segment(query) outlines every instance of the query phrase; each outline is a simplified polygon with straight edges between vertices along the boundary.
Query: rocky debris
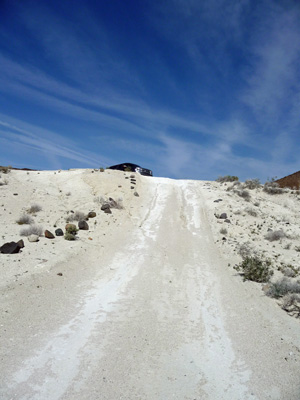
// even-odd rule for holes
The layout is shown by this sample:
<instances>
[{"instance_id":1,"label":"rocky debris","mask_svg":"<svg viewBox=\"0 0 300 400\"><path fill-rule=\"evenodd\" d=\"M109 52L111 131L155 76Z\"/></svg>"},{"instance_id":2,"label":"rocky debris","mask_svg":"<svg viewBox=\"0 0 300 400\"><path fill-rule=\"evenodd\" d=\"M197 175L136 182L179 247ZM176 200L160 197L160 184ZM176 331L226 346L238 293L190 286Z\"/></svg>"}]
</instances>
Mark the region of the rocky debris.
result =
<instances>
[{"instance_id":1,"label":"rocky debris","mask_svg":"<svg viewBox=\"0 0 300 400\"><path fill-rule=\"evenodd\" d=\"M131 189L134 189L134 186L131 186Z\"/></svg>"},{"instance_id":2,"label":"rocky debris","mask_svg":"<svg viewBox=\"0 0 300 400\"><path fill-rule=\"evenodd\" d=\"M60 272L56 274L59 276L63 276L63 273Z\"/></svg>"},{"instance_id":3,"label":"rocky debris","mask_svg":"<svg viewBox=\"0 0 300 400\"><path fill-rule=\"evenodd\" d=\"M139 197L139 196L138 192L134 192L134 196Z\"/></svg>"},{"instance_id":4,"label":"rocky debris","mask_svg":"<svg viewBox=\"0 0 300 400\"><path fill-rule=\"evenodd\" d=\"M110 205L108 203L104 203L101 207L101 210L104 211L108 209L110 209Z\"/></svg>"},{"instance_id":5,"label":"rocky debris","mask_svg":"<svg viewBox=\"0 0 300 400\"><path fill-rule=\"evenodd\" d=\"M0 247L0 253L7 254L14 254L19 253L20 250L22 246L21 247L18 241L18 243L14 242L9 242L7 243L6 243ZM24 248L24 244L23 242L23 246Z\"/></svg>"},{"instance_id":6,"label":"rocky debris","mask_svg":"<svg viewBox=\"0 0 300 400\"><path fill-rule=\"evenodd\" d=\"M90 211L87 216L88 218L92 218L96 217L96 212L92 211Z\"/></svg>"},{"instance_id":7,"label":"rocky debris","mask_svg":"<svg viewBox=\"0 0 300 400\"><path fill-rule=\"evenodd\" d=\"M113 198L109 197L109 204L111 208L119 208L119 205L118 204Z\"/></svg>"},{"instance_id":8,"label":"rocky debris","mask_svg":"<svg viewBox=\"0 0 300 400\"><path fill-rule=\"evenodd\" d=\"M231 221L227 218L223 221L226 223L231 223Z\"/></svg>"},{"instance_id":9,"label":"rocky debris","mask_svg":"<svg viewBox=\"0 0 300 400\"><path fill-rule=\"evenodd\" d=\"M87 222L84 220L82 220L78 222L78 228L81 230L89 230L89 226Z\"/></svg>"},{"instance_id":10,"label":"rocky debris","mask_svg":"<svg viewBox=\"0 0 300 400\"><path fill-rule=\"evenodd\" d=\"M135 175L131 174L133 175L130 175L131 180L132 179L135 179Z\"/></svg>"},{"instance_id":11,"label":"rocky debris","mask_svg":"<svg viewBox=\"0 0 300 400\"><path fill-rule=\"evenodd\" d=\"M59 228L55 230L55 235L58 236L63 236L64 234L62 229Z\"/></svg>"},{"instance_id":12,"label":"rocky debris","mask_svg":"<svg viewBox=\"0 0 300 400\"><path fill-rule=\"evenodd\" d=\"M24 248L25 246L24 242L22 239L17 242L17 244L21 247L19 248Z\"/></svg>"},{"instance_id":13,"label":"rocky debris","mask_svg":"<svg viewBox=\"0 0 300 400\"><path fill-rule=\"evenodd\" d=\"M227 214L226 213L222 213L219 217L221 219L222 219L226 220L227 218Z\"/></svg>"},{"instance_id":14,"label":"rocky debris","mask_svg":"<svg viewBox=\"0 0 300 400\"><path fill-rule=\"evenodd\" d=\"M112 214L112 212L110 208L108 208L103 211L108 214Z\"/></svg>"},{"instance_id":15,"label":"rocky debris","mask_svg":"<svg viewBox=\"0 0 300 400\"><path fill-rule=\"evenodd\" d=\"M217 203L223 201L222 199L217 199L213 201Z\"/></svg>"},{"instance_id":16,"label":"rocky debris","mask_svg":"<svg viewBox=\"0 0 300 400\"><path fill-rule=\"evenodd\" d=\"M45 230L44 235L46 238L50 239L54 239L55 237L52 232L48 231L50 230Z\"/></svg>"},{"instance_id":17,"label":"rocky debris","mask_svg":"<svg viewBox=\"0 0 300 400\"><path fill-rule=\"evenodd\" d=\"M38 242L39 240L39 236L35 234L32 234L28 236L28 241L31 242Z\"/></svg>"}]
</instances>

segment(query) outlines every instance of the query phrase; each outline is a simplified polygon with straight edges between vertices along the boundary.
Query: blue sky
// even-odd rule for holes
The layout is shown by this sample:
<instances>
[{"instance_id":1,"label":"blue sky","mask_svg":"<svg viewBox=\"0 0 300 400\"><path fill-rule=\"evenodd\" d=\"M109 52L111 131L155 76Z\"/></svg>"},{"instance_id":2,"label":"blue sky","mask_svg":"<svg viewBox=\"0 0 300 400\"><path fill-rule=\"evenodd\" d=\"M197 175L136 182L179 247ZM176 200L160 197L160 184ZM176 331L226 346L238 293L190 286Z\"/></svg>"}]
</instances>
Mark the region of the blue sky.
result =
<instances>
[{"instance_id":1,"label":"blue sky","mask_svg":"<svg viewBox=\"0 0 300 400\"><path fill-rule=\"evenodd\" d=\"M94 168L125 162L133 162L152 169L156 176L179 178L214 180L220 175L237 175L242 179L259 177L262 181L275 176L281 177L300 170L300 5L299 1L211 0L125 0L22 1L4 0L0 2L0 165L45 169Z\"/></svg>"}]
</instances>

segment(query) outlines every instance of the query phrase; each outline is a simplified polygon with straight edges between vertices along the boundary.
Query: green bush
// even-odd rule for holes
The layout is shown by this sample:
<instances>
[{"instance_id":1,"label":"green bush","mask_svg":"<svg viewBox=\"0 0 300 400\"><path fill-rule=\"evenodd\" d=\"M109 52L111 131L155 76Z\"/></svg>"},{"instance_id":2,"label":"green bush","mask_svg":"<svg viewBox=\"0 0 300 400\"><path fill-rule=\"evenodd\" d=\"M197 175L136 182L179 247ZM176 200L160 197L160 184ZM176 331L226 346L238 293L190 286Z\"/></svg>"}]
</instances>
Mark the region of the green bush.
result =
<instances>
[{"instance_id":1,"label":"green bush","mask_svg":"<svg viewBox=\"0 0 300 400\"><path fill-rule=\"evenodd\" d=\"M68 224L66 227L66 233L68 233L74 235L77 233L78 229L74 224Z\"/></svg>"},{"instance_id":2,"label":"green bush","mask_svg":"<svg viewBox=\"0 0 300 400\"><path fill-rule=\"evenodd\" d=\"M300 294L300 282L295 282L285 277L271 284L269 288L266 293L269 296L273 298L279 298L284 296L288 294L292 294L297 293L295 294Z\"/></svg>"},{"instance_id":3,"label":"green bush","mask_svg":"<svg viewBox=\"0 0 300 400\"><path fill-rule=\"evenodd\" d=\"M245 181L243 186L244 186L245 189L249 189L251 190L256 189L261 187L261 184L259 179L257 178L253 179L249 179Z\"/></svg>"},{"instance_id":4,"label":"green bush","mask_svg":"<svg viewBox=\"0 0 300 400\"><path fill-rule=\"evenodd\" d=\"M76 239L75 235L71 233L67 232L66 232L64 236L65 240L67 240L71 241Z\"/></svg>"},{"instance_id":5,"label":"green bush","mask_svg":"<svg viewBox=\"0 0 300 400\"><path fill-rule=\"evenodd\" d=\"M242 271L243 276L244 280L249 280L257 282L268 282L274 272L270 269L271 261L269 260L263 260L256 256L246 256L242 262L234 267L237 271Z\"/></svg>"}]
</instances>

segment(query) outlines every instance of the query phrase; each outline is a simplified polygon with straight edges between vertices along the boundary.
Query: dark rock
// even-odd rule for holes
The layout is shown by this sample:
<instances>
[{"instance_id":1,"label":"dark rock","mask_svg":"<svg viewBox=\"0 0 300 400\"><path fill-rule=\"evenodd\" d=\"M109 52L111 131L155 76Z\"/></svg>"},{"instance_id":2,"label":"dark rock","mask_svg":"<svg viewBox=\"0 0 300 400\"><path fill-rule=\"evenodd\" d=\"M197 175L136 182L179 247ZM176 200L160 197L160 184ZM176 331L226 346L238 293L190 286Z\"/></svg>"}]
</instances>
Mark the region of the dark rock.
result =
<instances>
[{"instance_id":1,"label":"dark rock","mask_svg":"<svg viewBox=\"0 0 300 400\"><path fill-rule=\"evenodd\" d=\"M134 192L134 196L139 197L139 194L136 192Z\"/></svg>"},{"instance_id":2,"label":"dark rock","mask_svg":"<svg viewBox=\"0 0 300 400\"><path fill-rule=\"evenodd\" d=\"M19 248L24 248L25 247L24 242L22 239L17 242L17 244L21 247Z\"/></svg>"},{"instance_id":3,"label":"dark rock","mask_svg":"<svg viewBox=\"0 0 300 400\"><path fill-rule=\"evenodd\" d=\"M118 204L113 198L109 197L109 203L111 208L118 208Z\"/></svg>"},{"instance_id":4,"label":"dark rock","mask_svg":"<svg viewBox=\"0 0 300 400\"><path fill-rule=\"evenodd\" d=\"M19 194L17 193L12 194L15 196L16 196Z\"/></svg>"},{"instance_id":5,"label":"dark rock","mask_svg":"<svg viewBox=\"0 0 300 400\"><path fill-rule=\"evenodd\" d=\"M59 228L55 230L56 237L57 236L63 236L64 234L62 229Z\"/></svg>"},{"instance_id":6,"label":"dark rock","mask_svg":"<svg viewBox=\"0 0 300 400\"><path fill-rule=\"evenodd\" d=\"M106 203L101 206L101 210L104 211L108 209L110 209L110 205L107 203Z\"/></svg>"},{"instance_id":7,"label":"dark rock","mask_svg":"<svg viewBox=\"0 0 300 400\"><path fill-rule=\"evenodd\" d=\"M131 189L134 189L134 186L131 186Z\"/></svg>"},{"instance_id":8,"label":"dark rock","mask_svg":"<svg viewBox=\"0 0 300 400\"><path fill-rule=\"evenodd\" d=\"M219 218L222 219L227 219L227 214L226 213L222 213Z\"/></svg>"},{"instance_id":9,"label":"dark rock","mask_svg":"<svg viewBox=\"0 0 300 400\"><path fill-rule=\"evenodd\" d=\"M227 218L223 221L226 223L231 223L231 221Z\"/></svg>"},{"instance_id":10,"label":"dark rock","mask_svg":"<svg viewBox=\"0 0 300 400\"><path fill-rule=\"evenodd\" d=\"M44 235L46 238L50 239L54 239L55 237L49 230L45 230Z\"/></svg>"},{"instance_id":11,"label":"dark rock","mask_svg":"<svg viewBox=\"0 0 300 400\"><path fill-rule=\"evenodd\" d=\"M87 222L84 220L82 220L78 222L78 226L80 230L89 230L89 226Z\"/></svg>"},{"instance_id":12,"label":"dark rock","mask_svg":"<svg viewBox=\"0 0 300 400\"><path fill-rule=\"evenodd\" d=\"M56 274L59 276L63 276L63 273L60 272Z\"/></svg>"},{"instance_id":13,"label":"dark rock","mask_svg":"<svg viewBox=\"0 0 300 400\"><path fill-rule=\"evenodd\" d=\"M87 216L88 218L92 218L96 217L96 212L92 211L90 212L89 212Z\"/></svg>"},{"instance_id":14,"label":"dark rock","mask_svg":"<svg viewBox=\"0 0 300 400\"><path fill-rule=\"evenodd\" d=\"M225 241L227 240L226 237L223 237L222 240Z\"/></svg>"},{"instance_id":15,"label":"dark rock","mask_svg":"<svg viewBox=\"0 0 300 400\"><path fill-rule=\"evenodd\" d=\"M19 252L21 248L19 244L15 242L9 242L7 243L6 243L0 247L0 253L7 254L14 254L19 253Z\"/></svg>"},{"instance_id":16,"label":"dark rock","mask_svg":"<svg viewBox=\"0 0 300 400\"><path fill-rule=\"evenodd\" d=\"M214 202L219 202L224 200L221 199L216 199L218 200L214 200Z\"/></svg>"},{"instance_id":17,"label":"dark rock","mask_svg":"<svg viewBox=\"0 0 300 400\"><path fill-rule=\"evenodd\" d=\"M105 213L112 214L112 212L110 208L108 208L104 210Z\"/></svg>"}]
</instances>

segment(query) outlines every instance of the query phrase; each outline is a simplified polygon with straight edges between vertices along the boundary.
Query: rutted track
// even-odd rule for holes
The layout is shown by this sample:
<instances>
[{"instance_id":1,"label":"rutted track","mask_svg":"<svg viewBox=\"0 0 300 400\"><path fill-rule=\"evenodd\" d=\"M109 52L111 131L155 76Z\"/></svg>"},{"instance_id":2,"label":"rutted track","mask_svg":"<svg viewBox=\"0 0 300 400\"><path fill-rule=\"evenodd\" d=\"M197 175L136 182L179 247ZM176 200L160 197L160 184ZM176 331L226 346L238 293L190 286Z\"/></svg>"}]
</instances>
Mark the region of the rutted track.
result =
<instances>
[{"instance_id":1,"label":"rutted track","mask_svg":"<svg viewBox=\"0 0 300 400\"><path fill-rule=\"evenodd\" d=\"M154 179L148 184L153 186L151 208L127 236L131 241L119 242L110 258L106 255L107 273L90 282L90 286L73 296L77 303L77 313L70 315L66 306L64 320L39 342L39 346L26 350L27 355L20 364L16 365L12 374L5 376L5 365L1 372L4 376L1 399L62 400L97 399L148 399L159 400L174 399L183 400L222 399L226 400L251 399L297 399L291 394L299 384L297 377L288 370L277 373L287 348L274 350L284 325L273 321L265 312L260 312L261 304L251 295L245 297L239 282L231 278L214 243L206 217L205 201L199 183L190 181L175 181L164 179ZM96 252L90 263L97 264Z\"/></svg>"}]
</instances>

